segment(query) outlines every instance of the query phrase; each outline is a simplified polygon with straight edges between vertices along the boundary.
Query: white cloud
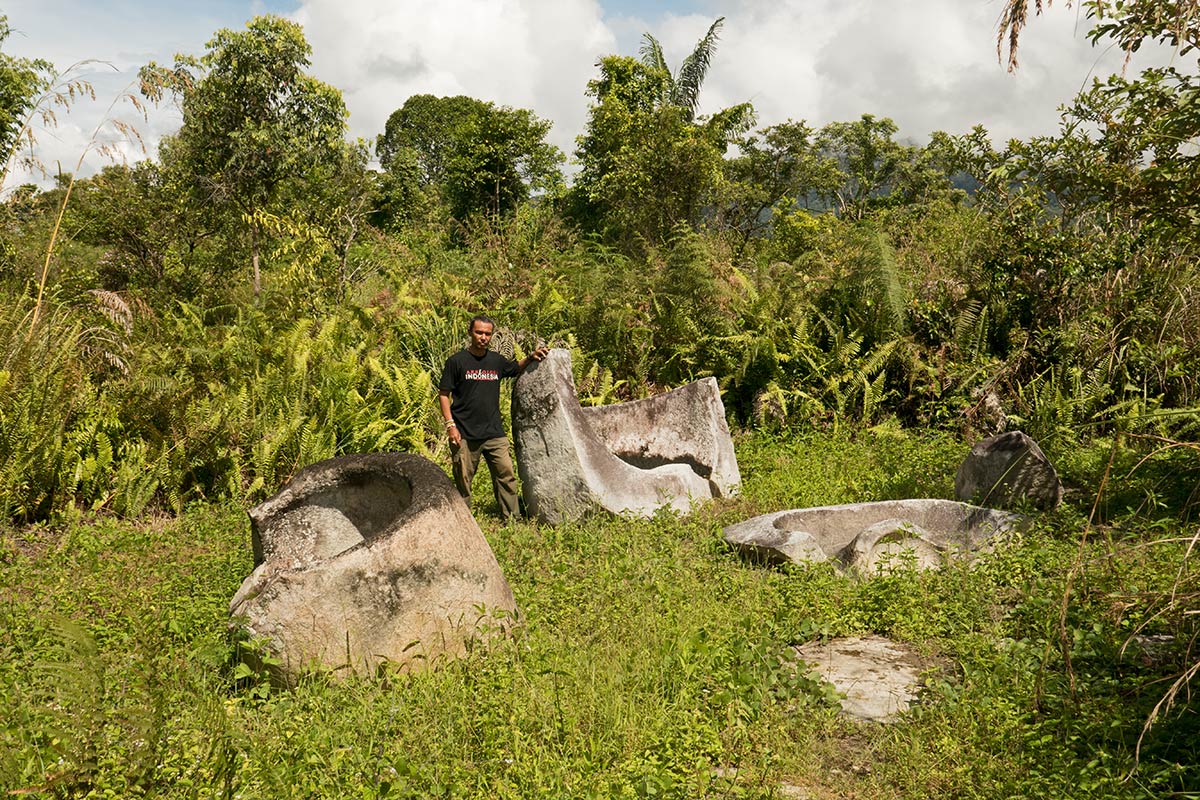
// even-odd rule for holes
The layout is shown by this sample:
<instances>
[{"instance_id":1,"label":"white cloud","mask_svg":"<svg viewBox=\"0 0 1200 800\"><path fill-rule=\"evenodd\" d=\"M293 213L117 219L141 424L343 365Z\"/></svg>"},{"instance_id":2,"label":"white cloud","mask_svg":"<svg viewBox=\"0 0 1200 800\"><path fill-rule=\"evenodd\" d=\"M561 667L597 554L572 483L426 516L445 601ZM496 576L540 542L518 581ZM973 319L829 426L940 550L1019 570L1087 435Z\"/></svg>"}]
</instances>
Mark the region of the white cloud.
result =
<instances>
[{"instance_id":1,"label":"white cloud","mask_svg":"<svg viewBox=\"0 0 1200 800\"><path fill-rule=\"evenodd\" d=\"M598 5L591 0L405 0L385 4L371 0L306 0L296 15L314 49L314 74L342 90L351 113L351 130L355 136L373 137L381 132L389 115L413 94L466 95L512 107L529 108L555 123L550 138L569 155L586 119L585 89L598 56L615 49L614 36L602 22Z\"/></svg>"},{"instance_id":2,"label":"white cloud","mask_svg":"<svg viewBox=\"0 0 1200 800\"><path fill-rule=\"evenodd\" d=\"M1009 74L996 56L995 43L999 1L911 0L901 4L874 0L816 0L781 2L743 0L729 14L702 101L707 112L748 98L755 104L761 125L802 118L814 125L856 118L865 113L891 117L899 124L901 137L923 140L934 130L962 133L978 123L988 128L995 141L1055 132L1061 104L1068 102L1093 74L1103 76L1122 69L1123 53L1092 47L1085 37L1087 23L1060 2L1029 24L1022 37L1020 70ZM680 58L702 33L694 30L679 36Z\"/></svg>"},{"instance_id":3,"label":"white cloud","mask_svg":"<svg viewBox=\"0 0 1200 800\"><path fill-rule=\"evenodd\" d=\"M662 42L669 62L678 66L720 12L728 17L701 99L703 113L751 100L763 125L801 118L816 126L869 113L897 120L901 137L922 141L933 130L964 132L981 122L997 141L1054 132L1059 110L1090 78L1120 70L1123 53L1091 47L1084 35L1089 24L1059 0L1044 17L1032 20L1023 37L1020 71L1009 75L995 55L995 31L1001 0L731 0L720 9L706 0L675 0L667 5L593 0L297 0L293 17L302 23L313 50L313 73L342 91L351 112L350 135L371 138L380 133L388 116L414 93L463 94L532 111L554 122L551 139L569 155L587 120L586 88L600 56L617 51L635 56L642 33L648 29ZM94 73L99 102L80 104L57 132L42 135L42 158L70 170L110 101L131 84L139 66L152 59L169 63L176 51L200 54L218 27L238 27L263 8L261 0L230 0L182 7L143 0L100 5L84 0L20 0L4 10L17 33L5 45L6 53L49 58L61 67L84 58L104 59L116 68ZM167 107L140 124L152 154L159 137L179 126L178 112ZM104 162L92 155L81 172L95 172Z\"/></svg>"}]
</instances>

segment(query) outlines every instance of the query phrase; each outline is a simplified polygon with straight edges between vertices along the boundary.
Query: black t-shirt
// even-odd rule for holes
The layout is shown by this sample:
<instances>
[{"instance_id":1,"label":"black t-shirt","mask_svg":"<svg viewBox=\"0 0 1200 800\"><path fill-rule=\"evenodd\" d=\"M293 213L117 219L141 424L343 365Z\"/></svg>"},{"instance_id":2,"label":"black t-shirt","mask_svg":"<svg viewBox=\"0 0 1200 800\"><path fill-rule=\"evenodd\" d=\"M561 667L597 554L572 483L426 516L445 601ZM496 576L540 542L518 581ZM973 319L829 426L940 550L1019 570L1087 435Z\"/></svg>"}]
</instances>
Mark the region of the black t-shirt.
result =
<instances>
[{"instance_id":1,"label":"black t-shirt","mask_svg":"<svg viewBox=\"0 0 1200 800\"><path fill-rule=\"evenodd\" d=\"M520 371L519 364L489 350L482 356L475 356L465 348L447 359L439 384L439 390L451 392L451 414L463 439L480 440L506 436L499 409L500 379L516 376Z\"/></svg>"}]
</instances>

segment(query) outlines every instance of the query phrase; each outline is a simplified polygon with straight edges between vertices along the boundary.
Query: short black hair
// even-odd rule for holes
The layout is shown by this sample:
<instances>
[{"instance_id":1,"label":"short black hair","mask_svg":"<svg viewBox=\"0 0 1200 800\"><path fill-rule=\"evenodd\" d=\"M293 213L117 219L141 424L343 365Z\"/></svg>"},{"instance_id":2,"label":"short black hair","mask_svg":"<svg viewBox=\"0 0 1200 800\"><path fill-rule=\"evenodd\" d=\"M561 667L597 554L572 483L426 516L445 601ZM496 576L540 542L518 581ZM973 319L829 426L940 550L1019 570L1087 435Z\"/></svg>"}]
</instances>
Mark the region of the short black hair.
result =
<instances>
[{"instance_id":1,"label":"short black hair","mask_svg":"<svg viewBox=\"0 0 1200 800\"><path fill-rule=\"evenodd\" d=\"M468 326L468 334L472 333L476 322L483 322L492 325L494 331L497 325L493 319L485 315L476 315L471 320Z\"/></svg>"}]
</instances>

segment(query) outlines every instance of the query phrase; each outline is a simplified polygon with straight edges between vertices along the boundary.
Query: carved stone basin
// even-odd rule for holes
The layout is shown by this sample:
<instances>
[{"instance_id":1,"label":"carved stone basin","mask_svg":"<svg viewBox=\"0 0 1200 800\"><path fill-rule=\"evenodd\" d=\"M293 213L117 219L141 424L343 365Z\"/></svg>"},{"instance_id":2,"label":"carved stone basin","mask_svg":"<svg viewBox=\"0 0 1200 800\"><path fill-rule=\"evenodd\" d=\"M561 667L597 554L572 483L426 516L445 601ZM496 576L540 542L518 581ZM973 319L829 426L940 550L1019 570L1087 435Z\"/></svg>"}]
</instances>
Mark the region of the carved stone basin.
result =
<instances>
[{"instance_id":1,"label":"carved stone basin","mask_svg":"<svg viewBox=\"0 0 1200 800\"><path fill-rule=\"evenodd\" d=\"M831 561L838 569L851 569L863 575L875 574L885 564L911 559L919 569L940 566L949 558L962 557L987 548L996 536L1015 529L1024 518L1019 515L947 500L933 499L908 499L788 510L760 516L724 528L724 540L748 556L774 563L805 563Z\"/></svg>"},{"instance_id":2,"label":"carved stone basin","mask_svg":"<svg viewBox=\"0 0 1200 800\"><path fill-rule=\"evenodd\" d=\"M313 666L336 674L369 673L386 663L407 668L424 667L462 654L472 640L503 629L517 612L513 595L481 530L444 472L422 456L399 453L378 453L338 457L304 468L274 496L249 511L256 566L231 601L231 614L248 635L263 642L277 676L287 683Z\"/></svg>"},{"instance_id":3,"label":"carved stone basin","mask_svg":"<svg viewBox=\"0 0 1200 800\"><path fill-rule=\"evenodd\" d=\"M644 400L587 409L580 407L572 375L570 351L556 347L543 362L531 364L515 383L512 404L512 425L519 472L528 513L553 525L578 518L596 509L648 518L664 507L686 514L694 502L735 494L741 480L716 380L710 377Z\"/></svg>"}]
</instances>

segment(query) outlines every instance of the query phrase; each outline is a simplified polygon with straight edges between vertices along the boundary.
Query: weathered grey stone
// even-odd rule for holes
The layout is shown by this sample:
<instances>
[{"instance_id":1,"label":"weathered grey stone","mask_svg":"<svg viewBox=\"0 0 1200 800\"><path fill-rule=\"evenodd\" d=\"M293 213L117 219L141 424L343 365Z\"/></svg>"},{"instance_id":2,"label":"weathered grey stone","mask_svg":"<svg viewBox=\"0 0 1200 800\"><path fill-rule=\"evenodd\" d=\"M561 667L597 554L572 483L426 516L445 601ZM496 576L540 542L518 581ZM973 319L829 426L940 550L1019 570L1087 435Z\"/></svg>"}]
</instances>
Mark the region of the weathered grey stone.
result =
<instances>
[{"instance_id":1,"label":"weathered grey stone","mask_svg":"<svg viewBox=\"0 0 1200 800\"><path fill-rule=\"evenodd\" d=\"M811 642L796 648L797 654L842 695L842 713L858 719L877 722L891 722L908 709L918 696L923 668L921 660L906 646L877 635Z\"/></svg>"},{"instance_id":2,"label":"weathered grey stone","mask_svg":"<svg viewBox=\"0 0 1200 800\"><path fill-rule=\"evenodd\" d=\"M1147 667L1161 667L1180 655L1180 641L1176 636L1169 634L1135 634L1125 642L1120 651L1121 656L1125 658L1132 658Z\"/></svg>"},{"instance_id":3,"label":"weathered grey stone","mask_svg":"<svg viewBox=\"0 0 1200 800\"><path fill-rule=\"evenodd\" d=\"M514 597L482 532L444 472L425 458L413 454L379 453L336 458L304 468L273 497L249 511L256 565L231 601L231 614L250 636L264 639L282 679L290 680L314 665L336 671L369 672L386 662L418 668L463 652L469 640L503 629L516 610Z\"/></svg>"},{"instance_id":4,"label":"weathered grey stone","mask_svg":"<svg viewBox=\"0 0 1200 800\"><path fill-rule=\"evenodd\" d=\"M993 436L976 443L958 469L955 480L955 496L961 500L977 502L1000 508L1010 508L1027 502L1037 509L1052 510L1062 501L1062 487L1054 467L1034 440L1021 431L1011 431Z\"/></svg>"},{"instance_id":5,"label":"weathered grey stone","mask_svg":"<svg viewBox=\"0 0 1200 800\"><path fill-rule=\"evenodd\" d=\"M1005 432L1007 427L1008 419L999 396L992 388L977 387L970 392L973 403L964 410L964 419L967 432L975 432L984 436L989 436Z\"/></svg>"},{"instance_id":6,"label":"weathered grey stone","mask_svg":"<svg viewBox=\"0 0 1200 800\"><path fill-rule=\"evenodd\" d=\"M575 518L595 508L647 517L664 506L679 512L688 512L692 502L731 494L738 488L740 477L717 385L711 378L641 401L590 409L580 407L574 386L569 350L553 349L544 361L532 364L515 383L512 406L514 443L527 512L551 524Z\"/></svg>"},{"instance_id":7,"label":"weathered grey stone","mask_svg":"<svg viewBox=\"0 0 1200 800\"><path fill-rule=\"evenodd\" d=\"M843 552L843 559L847 566L867 575L875 574L886 565L907 558L912 558L915 566L921 570L941 566L948 549L946 545L938 543L935 536L918 525L903 520L892 518L871 525L858 534Z\"/></svg>"},{"instance_id":8,"label":"weathered grey stone","mask_svg":"<svg viewBox=\"0 0 1200 800\"><path fill-rule=\"evenodd\" d=\"M931 499L909 499L789 510L760 516L724 528L724 540L748 555L776 563L786 562L803 563L830 560L839 568L852 569L866 575L873 574L886 564L909 558L920 568L939 566L948 558L962 557L987 547L994 536L1014 528L1023 519L1018 515L947 500Z\"/></svg>"},{"instance_id":9,"label":"weathered grey stone","mask_svg":"<svg viewBox=\"0 0 1200 800\"><path fill-rule=\"evenodd\" d=\"M625 462L644 469L671 463L687 464L698 474L708 479L713 497L735 494L740 484L740 475L716 379L709 377L672 391L639 400L611 405L580 408L591 428L612 453Z\"/></svg>"}]
</instances>

